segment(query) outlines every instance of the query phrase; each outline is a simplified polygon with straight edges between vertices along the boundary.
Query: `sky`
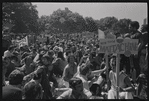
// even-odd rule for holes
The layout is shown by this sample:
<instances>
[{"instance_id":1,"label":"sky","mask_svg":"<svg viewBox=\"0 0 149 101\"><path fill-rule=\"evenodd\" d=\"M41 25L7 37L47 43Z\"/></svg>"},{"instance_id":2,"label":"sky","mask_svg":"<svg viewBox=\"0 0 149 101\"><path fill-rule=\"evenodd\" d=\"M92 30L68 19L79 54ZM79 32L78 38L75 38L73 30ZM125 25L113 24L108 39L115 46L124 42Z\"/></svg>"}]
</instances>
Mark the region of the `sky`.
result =
<instances>
[{"instance_id":1,"label":"sky","mask_svg":"<svg viewBox=\"0 0 149 101\"><path fill-rule=\"evenodd\" d=\"M143 25L143 21L146 17L147 19L147 3L133 3L127 2L119 3L113 2L115 3L97 3L99 2L93 3L84 3L86 2L78 3L60 3L40 2L34 2L33 5L37 5L37 9L39 17L41 17L43 15L51 15L52 13L60 8L62 10L64 10L66 6L67 7L73 12L77 12L78 13L84 17L91 17L96 20L100 20L101 18L110 17L116 17L118 20L121 19L127 18L132 20L133 21L138 21L141 27L142 23Z\"/></svg>"}]
</instances>

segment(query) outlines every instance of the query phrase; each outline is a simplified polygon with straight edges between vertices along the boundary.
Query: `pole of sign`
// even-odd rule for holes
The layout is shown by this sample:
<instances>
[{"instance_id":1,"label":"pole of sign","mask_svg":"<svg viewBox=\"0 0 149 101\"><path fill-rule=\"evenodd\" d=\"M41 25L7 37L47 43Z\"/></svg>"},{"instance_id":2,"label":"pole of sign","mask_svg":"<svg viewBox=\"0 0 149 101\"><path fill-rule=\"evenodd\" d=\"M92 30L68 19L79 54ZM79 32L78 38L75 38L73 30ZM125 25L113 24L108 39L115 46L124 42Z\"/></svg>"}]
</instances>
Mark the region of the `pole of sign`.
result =
<instances>
[{"instance_id":1,"label":"pole of sign","mask_svg":"<svg viewBox=\"0 0 149 101\"><path fill-rule=\"evenodd\" d=\"M106 80L108 84L109 77L108 72L109 74L108 69L109 71L108 61L109 63L108 58L108 54L105 54L106 66L107 67L106 72L106 76L107 80ZM107 88L109 91L109 86Z\"/></svg>"},{"instance_id":2,"label":"pole of sign","mask_svg":"<svg viewBox=\"0 0 149 101\"><path fill-rule=\"evenodd\" d=\"M116 61L116 82L117 94L116 98L119 99L119 69L120 65L119 67L120 63L120 54L117 54Z\"/></svg>"}]
</instances>

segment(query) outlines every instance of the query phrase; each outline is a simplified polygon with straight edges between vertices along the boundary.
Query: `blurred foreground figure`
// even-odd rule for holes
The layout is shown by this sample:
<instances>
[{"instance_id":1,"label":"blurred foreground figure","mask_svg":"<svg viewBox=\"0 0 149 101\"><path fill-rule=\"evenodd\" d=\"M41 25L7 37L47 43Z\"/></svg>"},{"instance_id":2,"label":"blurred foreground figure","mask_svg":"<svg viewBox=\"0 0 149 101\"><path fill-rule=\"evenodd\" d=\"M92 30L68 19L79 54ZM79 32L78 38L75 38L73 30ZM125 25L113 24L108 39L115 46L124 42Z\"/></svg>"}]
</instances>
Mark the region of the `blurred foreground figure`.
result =
<instances>
[{"instance_id":1,"label":"blurred foreground figure","mask_svg":"<svg viewBox=\"0 0 149 101\"><path fill-rule=\"evenodd\" d=\"M83 85L82 80L76 77L73 77L73 78L69 80L70 89L69 89L60 95L57 99L87 99L87 97L84 93L84 89Z\"/></svg>"}]
</instances>

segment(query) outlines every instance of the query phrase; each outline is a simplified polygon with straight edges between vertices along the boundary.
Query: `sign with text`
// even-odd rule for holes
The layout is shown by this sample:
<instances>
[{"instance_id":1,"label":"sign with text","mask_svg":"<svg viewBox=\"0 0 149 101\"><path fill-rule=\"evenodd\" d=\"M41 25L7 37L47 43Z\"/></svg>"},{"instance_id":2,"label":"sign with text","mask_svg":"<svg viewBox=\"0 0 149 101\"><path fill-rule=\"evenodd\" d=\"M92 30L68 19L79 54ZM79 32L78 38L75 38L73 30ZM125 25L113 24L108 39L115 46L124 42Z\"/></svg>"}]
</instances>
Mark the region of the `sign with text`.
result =
<instances>
[{"instance_id":1,"label":"sign with text","mask_svg":"<svg viewBox=\"0 0 149 101\"><path fill-rule=\"evenodd\" d=\"M100 44L100 48L99 53L104 53L109 54L113 53L124 54L127 56L129 56L131 54L137 54L138 52L138 40L136 39L100 39L99 46Z\"/></svg>"}]
</instances>

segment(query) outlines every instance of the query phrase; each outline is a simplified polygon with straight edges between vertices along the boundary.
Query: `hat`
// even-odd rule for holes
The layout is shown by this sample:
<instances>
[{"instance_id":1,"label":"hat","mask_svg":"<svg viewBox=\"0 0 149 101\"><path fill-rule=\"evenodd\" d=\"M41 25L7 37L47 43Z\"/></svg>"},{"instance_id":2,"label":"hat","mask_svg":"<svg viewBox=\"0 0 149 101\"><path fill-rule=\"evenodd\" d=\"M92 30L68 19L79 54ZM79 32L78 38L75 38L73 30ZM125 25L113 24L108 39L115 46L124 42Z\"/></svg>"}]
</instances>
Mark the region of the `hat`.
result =
<instances>
[{"instance_id":1,"label":"hat","mask_svg":"<svg viewBox=\"0 0 149 101\"><path fill-rule=\"evenodd\" d=\"M23 72L22 72L18 70L15 70L11 72L9 76L9 84L13 85L17 85L22 83L24 75Z\"/></svg>"}]
</instances>

